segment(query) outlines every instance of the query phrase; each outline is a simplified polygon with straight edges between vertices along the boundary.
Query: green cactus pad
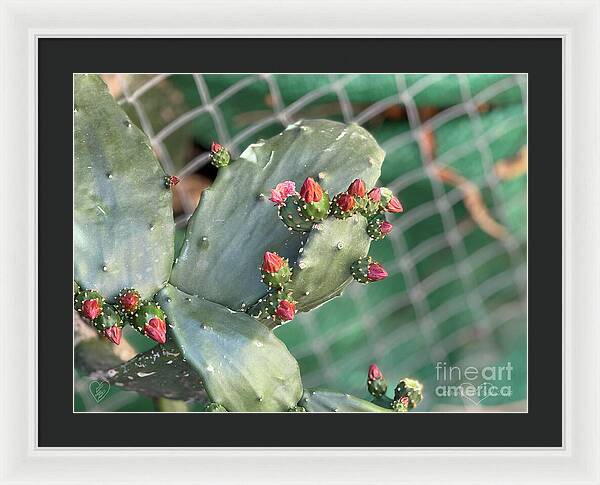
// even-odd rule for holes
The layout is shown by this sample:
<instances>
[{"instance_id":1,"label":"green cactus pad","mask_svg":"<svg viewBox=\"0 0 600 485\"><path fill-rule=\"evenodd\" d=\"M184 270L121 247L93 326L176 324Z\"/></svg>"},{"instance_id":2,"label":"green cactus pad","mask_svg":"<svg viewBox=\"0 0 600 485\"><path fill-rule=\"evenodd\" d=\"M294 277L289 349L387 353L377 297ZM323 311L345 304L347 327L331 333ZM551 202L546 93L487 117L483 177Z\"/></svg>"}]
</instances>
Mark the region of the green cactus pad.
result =
<instances>
[{"instance_id":1,"label":"green cactus pad","mask_svg":"<svg viewBox=\"0 0 600 485\"><path fill-rule=\"evenodd\" d=\"M172 332L186 358L197 370L212 401L217 402L230 411L285 411L297 403L302 393L302 387L298 365L283 343L274 336L267 328L245 313L233 311L220 305L198 297L189 295L168 284L157 296L173 327Z\"/></svg>"},{"instance_id":2,"label":"green cactus pad","mask_svg":"<svg viewBox=\"0 0 600 485\"><path fill-rule=\"evenodd\" d=\"M345 220L341 220L330 217L324 221L314 226L293 270L292 281L286 286L287 290L292 291L294 298L298 302L297 311L306 312L341 294L342 290L352 281L351 267L353 262L367 255L371 241L366 232L366 219L358 214Z\"/></svg>"},{"instance_id":3,"label":"green cactus pad","mask_svg":"<svg viewBox=\"0 0 600 485\"><path fill-rule=\"evenodd\" d=\"M285 201L279 208L279 217L284 223L289 228L294 231L302 233L310 231L315 221L311 220L301 213L302 211L300 205L302 202L297 194L288 197Z\"/></svg>"},{"instance_id":4,"label":"green cactus pad","mask_svg":"<svg viewBox=\"0 0 600 485\"><path fill-rule=\"evenodd\" d=\"M201 295L207 299L233 309L239 309L255 303L265 292L264 286L257 276L256 267L265 250L275 251L294 265L302 242L307 238L303 234L289 230L277 217L277 208L268 199L272 188L282 181L291 180L301 183L308 176L317 177L324 189L333 193L343 191L354 178L362 178L369 186L373 185L379 176L384 153L369 133L357 125L348 125L326 120L298 122L273 138L249 146L235 163L220 169L213 185L204 191L199 205L188 226L185 242L173 269L170 282L187 293Z\"/></svg>"},{"instance_id":5,"label":"green cactus pad","mask_svg":"<svg viewBox=\"0 0 600 485\"><path fill-rule=\"evenodd\" d=\"M75 75L74 140L75 196L74 227L74 279L83 287L96 288L112 303L120 290L127 287L135 287L144 298L150 298L168 279L173 259L174 227L171 192L164 185L165 174L155 157L146 136L133 124L111 96L102 80L97 75Z\"/></svg>"},{"instance_id":6,"label":"green cactus pad","mask_svg":"<svg viewBox=\"0 0 600 485\"><path fill-rule=\"evenodd\" d=\"M101 374L112 385L126 390L135 391L150 397L165 397L171 399L199 402L207 402L208 398L200 377L191 365L184 359L183 355L174 342L168 342L164 345L155 347L148 351L138 355L133 359Z\"/></svg>"},{"instance_id":7,"label":"green cactus pad","mask_svg":"<svg viewBox=\"0 0 600 485\"><path fill-rule=\"evenodd\" d=\"M393 410L384 408L372 403L347 394L327 390L317 389L306 389L298 405L303 406L307 412L379 412L383 413L392 411Z\"/></svg>"}]
</instances>

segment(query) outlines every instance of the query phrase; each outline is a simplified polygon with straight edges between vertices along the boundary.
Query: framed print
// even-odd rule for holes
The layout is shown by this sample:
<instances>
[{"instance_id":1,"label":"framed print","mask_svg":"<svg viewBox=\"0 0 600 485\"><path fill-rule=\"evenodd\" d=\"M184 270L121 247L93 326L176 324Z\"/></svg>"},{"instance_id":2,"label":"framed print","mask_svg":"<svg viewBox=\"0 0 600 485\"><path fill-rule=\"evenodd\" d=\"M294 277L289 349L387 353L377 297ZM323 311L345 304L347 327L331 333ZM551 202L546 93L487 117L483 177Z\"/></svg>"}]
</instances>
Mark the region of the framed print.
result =
<instances>
[{"instance_id":1,"label":"framed print","mask_svg":"<svg viewBox=\"0 0 600 485\"><path fill-rule=\"evenodd\" d=\"M183 16L203 8L176 3L165 17L152 5L126 28L100 14L96 22L90 5L69 7L86 32L62 24L45 32L41 17L9 2L3 10L4 41L19 33L30 40L26 84L6 75L2 91L6 113L16 113L6 126L6 161L19 160L27 191L16 191L13 176L4 181L3 220L16 236L4 239L4 326L21 320L23 340L3 344L3 395L23 396L20 408L12 398L3 402L6 430L2 483L72 481L94 468L91 482L186 481L193 475L209 483L284 482L363 483L375 468L378 476L421 482L464 481L466 476L485 476L485 482L532 482L598 483L598 396L595 386L585 385L598 370L594 352L596 230L579 222L593 220L597 146L598 111L597 64L587 58L598 49L598 6L593 3L543 6L533 1L521 5L544 13L544 30L513 24L504 4L472 9L458 27L445 26L440 8L427 23L417 13L433 10L414 5L348 6L355 16L412 14L415 29L439 26L442 36L387 25L384 35L345 32L355 21L324 3L314 31L301 29L308 16L292 4L268 15L278 28L258 33L262 21L233 33L212 27L186 31ZM11 74L22 61L5 46L2 60ZM503 31L480 32L471 21L488 25L491 10ZM148 456L165 464L147 475ZM231 19L233 26L251 12L244 6ZM16 114L17 99L26 100L27 113ZM134 33L136 24L157 30ZM17 366L17 348L26 364ZM27 257L15 258L17 246Z\"/></svg>"}]
</instances>

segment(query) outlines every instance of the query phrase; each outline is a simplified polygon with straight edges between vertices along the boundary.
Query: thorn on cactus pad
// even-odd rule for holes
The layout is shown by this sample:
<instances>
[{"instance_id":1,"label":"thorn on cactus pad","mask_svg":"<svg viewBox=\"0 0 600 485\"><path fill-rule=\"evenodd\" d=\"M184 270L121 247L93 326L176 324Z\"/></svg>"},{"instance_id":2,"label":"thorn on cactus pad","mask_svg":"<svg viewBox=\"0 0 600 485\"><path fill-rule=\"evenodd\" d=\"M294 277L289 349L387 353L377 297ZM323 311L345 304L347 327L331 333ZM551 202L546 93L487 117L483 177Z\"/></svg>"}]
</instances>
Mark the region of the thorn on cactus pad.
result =
<instances>
[{"instance_id":1,"label":"thorn on cactus pad","mask_svg":"<svg viewBox=\"0 0 600 485\"><path fill-rule=\"evenodd\" d=\"M383 375L380 370L376 364L371 364L368 371L367 382L367 387L370 394L377 398L378 398L386 394L387 388L387 383Z\"/></svg>"},{"instance_id":2,"label":"thorn on cactus pad","mask_svg":"<svg viewBox=\"0 0 600 485\"><path fill-rule=\"evenodd\" d=\"M228 151L221 145L213 140L211 147L209 157L210 162L217 168L224 167L228 165L230 161L230 155Z\"/></svg>"}]
</instances>

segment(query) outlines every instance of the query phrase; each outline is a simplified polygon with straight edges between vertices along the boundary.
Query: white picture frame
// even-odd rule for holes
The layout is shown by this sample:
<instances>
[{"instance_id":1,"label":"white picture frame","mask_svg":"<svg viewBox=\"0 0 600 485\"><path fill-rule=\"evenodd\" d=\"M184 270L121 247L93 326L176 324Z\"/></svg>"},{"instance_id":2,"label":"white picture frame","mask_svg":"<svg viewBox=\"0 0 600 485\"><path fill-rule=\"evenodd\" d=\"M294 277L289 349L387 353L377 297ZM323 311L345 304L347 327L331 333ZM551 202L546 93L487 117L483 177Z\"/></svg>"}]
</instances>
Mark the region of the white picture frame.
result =
<instances>
[{"instance_id":1,"label":"white picture frame","mask_svg":"<svg viewBox=\"0 0 600 485\"><path fill-rule=\"evenodd\" d=\"M599 278L600 230L598 211L600 204L600 1L591 1L510 0L440 2L424 0L382 1L296 1L256 0L248 3L223 0L217 2L92 0L88 1L0 0L0 104L1 108L0 155L3 173L12 175L0 177L1 223L0 319L2 331L0 358L0 483L103 483L201 483L205 484L298 483L362 484L372 480L374 471L388 483L495 483L600 484L600 360L597 347L600 340ZM563 99L555 102L563 107L563 199L548 201L548 210L563 217L563 389L548 389L548 403L563 398L564 445L559 448L207 448L124 448L41 448L37 446L37 143L37 40L42 37L92 37L385 37L558 37L563 39L564 65Z\"/></svg>"}]
</instances>

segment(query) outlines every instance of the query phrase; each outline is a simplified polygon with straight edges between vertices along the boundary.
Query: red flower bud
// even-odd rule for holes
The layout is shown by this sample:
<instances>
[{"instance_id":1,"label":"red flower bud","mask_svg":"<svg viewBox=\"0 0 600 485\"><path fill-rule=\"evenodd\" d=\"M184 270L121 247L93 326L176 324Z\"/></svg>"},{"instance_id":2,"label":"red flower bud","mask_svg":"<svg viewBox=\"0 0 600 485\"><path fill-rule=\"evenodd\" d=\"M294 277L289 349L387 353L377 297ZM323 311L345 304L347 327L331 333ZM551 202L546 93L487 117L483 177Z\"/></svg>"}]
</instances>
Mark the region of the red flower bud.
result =
<instances>
[{"instance_id":1,"label":"red flower bud","mask_svg":"<svg viewBox=\"0 0 600 485\"><path fill-rule=\"evenodd\" d=\"M383 378L383 375L380 370L376 364L371 364L368 371L368 380L372 381L377 380Z\"/></svg>"},{"instance_id":2,"label":"red flower bud","mask_svg":"<svg viewBox=\"0 0 600 485\"><path fill-rule=\"evenodd\" d=\"M163 344L166 342L166 322L160 318L154 317L144 326L144 330L147 335L158 343Z\"/></svg>"},{"instance_id":3,"label":"red flower bud","mask_svg":"<svg viewBox=\"0 0 600 485\"><path fill-rule=\"evenodd\" d=\"M211 153L215 153L219 152L224 148L220 144L214 141L211 144L211 149L210 147Z\"/></svg>"},{"instance_id":4,"label":"red flower bud","mask_svg":"<svg viewBox=\"0 0 600 485\"><path fill-rule=\"evenodd\" d=\"M97 299L88 299L83 302L82 307L82 312L83 316L91 320L95 319L97 317L102 313L102 309Z\"/></svg>"},{"instance_id":5,"label":"red flower bud","mask_svg":"<svg viewBox=\"0 0 600 485\"><path fill-rule=\"evenodd\" d=\"M288 197L294 194L296 190L295 187L295 183L292 181L285 181L278 184L275 188L271 190L271 195L270 200L277 205L282 205Z\"/></svg>"},{"instance_id":6,"label":"red flower bud","mask_svg":"<svg viewBox=\"0 0 600 485\"><path fill-rule=\"evenodd\" d=\"M172 175L169 179L170 186L172 187L178 184L180 180L179 177Z\"/></svg>"},{"instance_id":7,"label":"red flower bud","mask_svg":"<svg viewBox=\"0 0 600 485\"><path fill-rule=\"evenodd\" d=\"M275 273L279 271L283 267L285 263L284 259L280 257L277 253L265 251L263 258L262 270L269 273Z\"/></svg>"},{"instance_id":8,"label":"red flower bud","mask_svg":"<svg viewBox=\"0 0 600 485\"><path fill-rule=\"evenodd\" d=\"M379 228L382 234L385 235L389 234L392 230L393 229L393 225L390 223L386 221L382 221L380 225L379 224Z\"/></svg>"},{"instance_id":9,"label":"red flower bud","mask_svg":"<svg viewBox=\"0 0 600 485\"><path fill-rule=\"evenodd\" d=\"M408 407L410 403L410 401L408 396L405 396L401 398L400 401L405 407Z\"/></svg>"},{"instance_id":10,"label":"red flower bud","mask_svg":"<svg viewBox=\"0 0 600 485\"><path fill-rule=\"evenodd\" d=\"M360 197L364 197L366 193L366 187L364 182L362 179L356 178L350 185L347 191L349 195Z\"/></svg>"},{"instance_id":11,"label":"red flower bud","mask_svg":"<svg viewBox=\"0 0 600 485\"><path fill-rule=\"evenodd\" d=\"M402 213L404 210L402 205L399 200L396 196L393 196L387 205L385 209L387 211L393 213Z\"/></svg>"},{"instance_id":12,"label":"red flower bud","mask_svg":"<svg viewBox=\"0 0 600 485\"><path fill-rule=\"evenodd\" d=\"M116 345L119 345L121 340L122 334L122 329L116 325L105 329L104 332L105 336Z\"/></svg>"},{"instance_id":13,"label":"red flower bud","mask_svg":"<svg viewBox=\"0 0 600 485\"><path fill-rule=\"evenodd\" d=\"M288 321L293 319L296 312L295 304L293 302L286 300L282 300L279 304L277 308L275 313L277 317L278 317L283 321Z\"/></svg>"},{"instance_id":14,"label":"red flower bud","mask_svg":"<svg viewBox=\"0 0 600 485\"><path fill-rule=\"evenodd\" d=\"M354 207L355 203L355 200L353 196L348 194L349 193L341 193L337 199L337 204L342 211L343 212L347 212L351 211Z\"/></svg>"},{"instance_id":15,"label":"red flower bud","mask_svg":"<svg viewBox=\"0 0 600 485\"><path fill-rule=\"evenodd\" d=\"M300 193L300 197L306 202L311 203L315 202L319 202L323 196L323 191L320 185L312 178L308 177L303 184Z\"/></svg>"},{"instance_id":16,"label":"red flower bud","mask_svg":"<svg viewBox=\"0 0 600 485\"><path fill-rule=\"evenodd\" d=\"M388 274L384 268L378 263L370 263L368 267L367 278L370 281L378 281L387 278Z\"/></svg>"},{"instance_id":17,"label":"red flower bud","mask_svg":"<svg viewBox=\"0 0 600 485\"><path fill-rule=\"evenodd\" d=\"M120 296L119 300L124 310L131 313L135 312L138 307L140 298L136 293L128 292Z\"/></svg>"},{"instance_id":18,"label":"red flower bud","mask_svg":"<svg viewBox=\"0 0 600 485\"><path fill-rule=\"evenodd\" d=\"M370 190L368 194L369 199L375 202L380 202L381 198L381 191L379 187L376 187Z\"/></svg>"}]
</instances>

